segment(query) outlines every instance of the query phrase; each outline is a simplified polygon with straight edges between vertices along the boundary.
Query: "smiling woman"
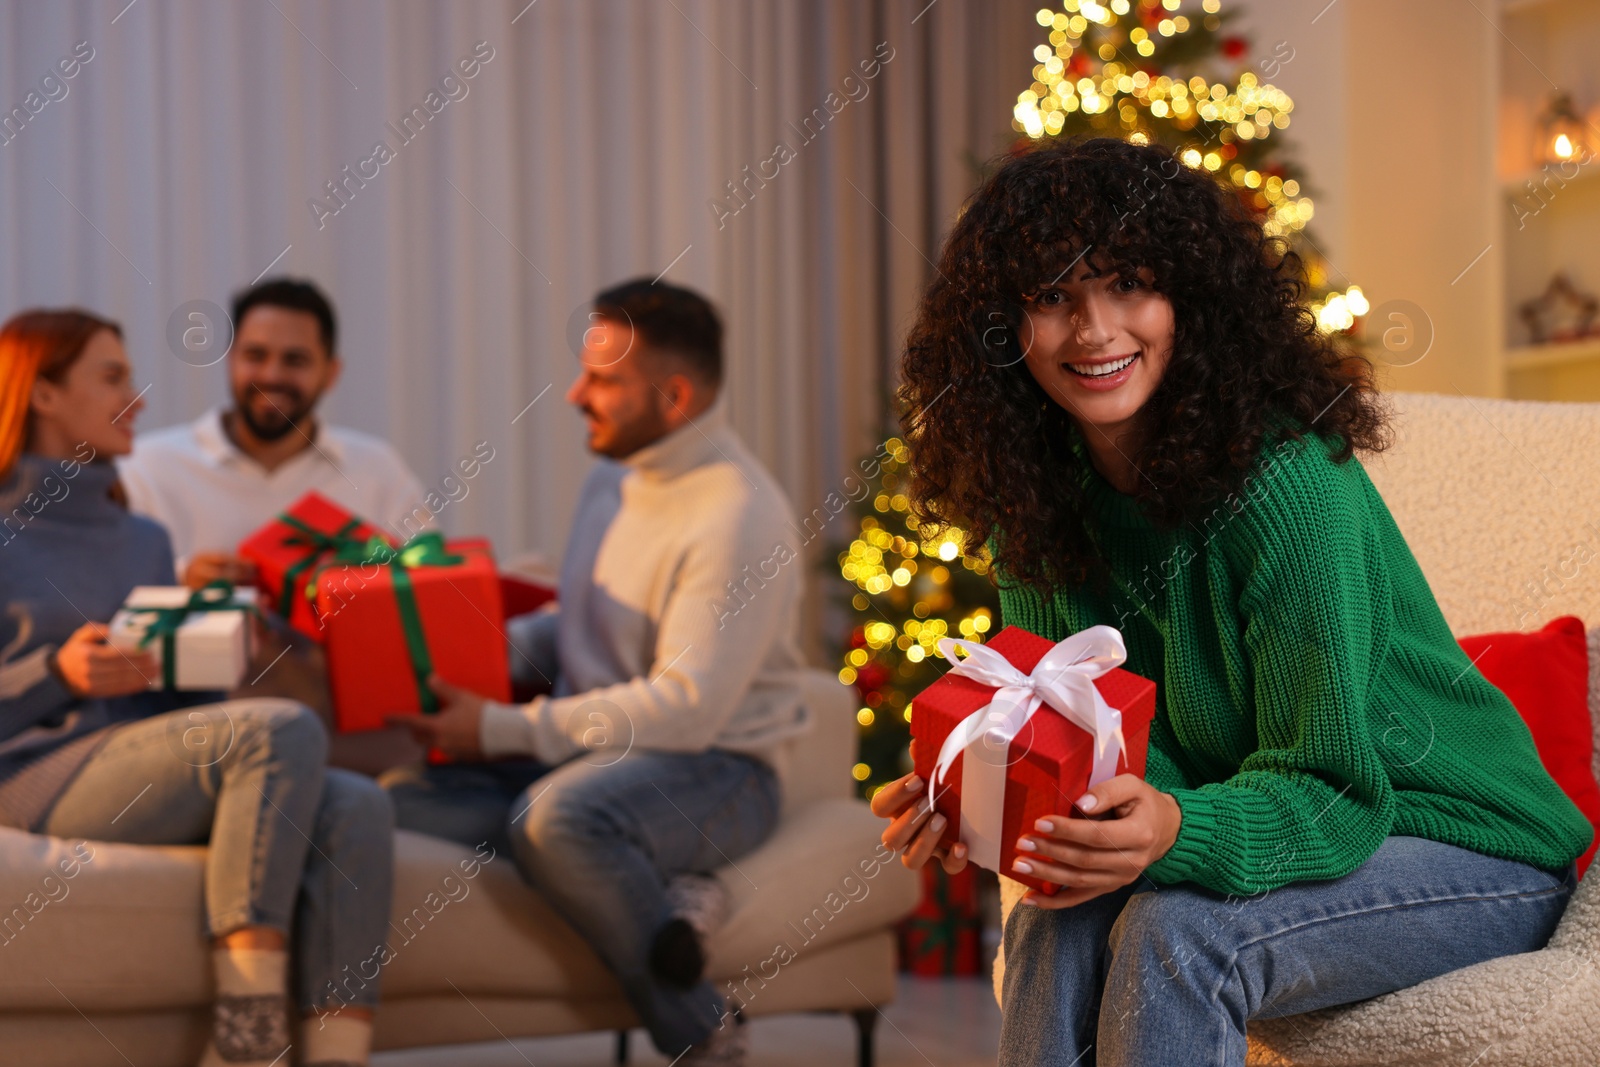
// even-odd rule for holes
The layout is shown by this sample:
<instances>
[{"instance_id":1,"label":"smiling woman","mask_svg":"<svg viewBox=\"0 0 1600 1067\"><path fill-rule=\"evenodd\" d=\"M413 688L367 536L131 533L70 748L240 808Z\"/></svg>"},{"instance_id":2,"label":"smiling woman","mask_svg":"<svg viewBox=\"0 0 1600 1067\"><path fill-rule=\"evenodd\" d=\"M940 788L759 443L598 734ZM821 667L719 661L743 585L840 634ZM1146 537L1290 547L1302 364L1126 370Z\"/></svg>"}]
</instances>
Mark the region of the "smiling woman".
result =
<instances>
[{"instance_id":1,"label":"smiling woman","mask_svg":"<svg viewBox=\"0 0 1600 1067\"><path fill-rule=\"evenodd\" d=\"M1174 324L1173 307L1168 297L1153 289L1148 268L1132 276L1097 274L1081 260L1069 275L1029 295L1026 300L1027 337L1025 364L1039 386L1093 431L1089 436L1098 466L1121 492L1133 493L1139 477L1123 445L1131 446L1135 417L1161 381L1171 355Z\"/></svg>"},{"instance_id":2,"label":"smiling woman","mask_svg":"<svg viewBox=\"0 0 1600 1067\"><path fill-rule=\"evenodd\" d=\"M1046 477L1048 471L1083 469L1066 442L1080 429L1099 472L1164 524L1180 523L1237 490L1260 453L1273 419L1285 414L1339 437L1352 449L1383 447L1382 419L1369 388L1371 363L1318 331L1305 303L1300 258L1263 232L1208 174L1181 164L1163 149L1104 139L1037 150L1012 161L975 194L950 236L907 343L900 399L909 412L925 408L955 383L939 403L940 418L919 421L908 435L916 457L911 497L927 502L928 515L969 530L968 551L978 549L1002 515L1026 516L997 547L1005 571L1039 589L1055 578L1086 577L1097 558L1082 520L1084 499L1077 478ZM1103 379L1104 363L1138 353L1132 365ZM1007 455L1007 464L973 465L973 455Z\"/></svg>"},{"instance_id":3,"label":"smiling woman","mask_svg":"<svg viewBox=\"0 0 1600 1067\"><path fill-rule=\"evenodd\" d=\"M142 398L133 390L131 370L118 324L83 311L35 309L15 316L0 335L0 474L8 473L25 448L51 455L80 455L87 445L90 454L124 455L132 444L134 418L142 407Z\"/></svg>"}]
</instances>

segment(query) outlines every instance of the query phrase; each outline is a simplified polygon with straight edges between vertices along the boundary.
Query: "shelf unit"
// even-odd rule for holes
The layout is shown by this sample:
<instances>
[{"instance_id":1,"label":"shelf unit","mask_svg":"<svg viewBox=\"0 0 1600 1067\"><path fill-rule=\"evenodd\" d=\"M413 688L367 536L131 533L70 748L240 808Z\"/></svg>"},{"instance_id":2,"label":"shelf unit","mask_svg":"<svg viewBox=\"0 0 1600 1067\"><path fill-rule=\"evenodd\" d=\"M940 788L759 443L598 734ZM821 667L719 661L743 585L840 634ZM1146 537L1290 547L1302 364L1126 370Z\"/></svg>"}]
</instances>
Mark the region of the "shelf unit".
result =
<instances>
[{"instance_id":1,"label":"shelf unit","mask_svg":"<svg viewBox=\"0 0 1600 1067\"><path fill-rule=\"evenodd\" d=\"M1502 0L1497 12L1498 108L1496 132L1497 212L1499 222L1493 248L1501 298L1494 315L1500 339L1505 395L1513 398L1600 401L1600 336L1569 342L1534 344L1520 316L1520 306L1544 292L1553 274L1565 270L1579 290L1600 294L1600 131L1594 118L1600 114L1600 67L1593 59L1600 51L1600 0ZM1539 166L1535 154L1538 117L1556 88L1570 92L1579 113L1590 117L1588 163Z\"/></svg>"}]
</instances>

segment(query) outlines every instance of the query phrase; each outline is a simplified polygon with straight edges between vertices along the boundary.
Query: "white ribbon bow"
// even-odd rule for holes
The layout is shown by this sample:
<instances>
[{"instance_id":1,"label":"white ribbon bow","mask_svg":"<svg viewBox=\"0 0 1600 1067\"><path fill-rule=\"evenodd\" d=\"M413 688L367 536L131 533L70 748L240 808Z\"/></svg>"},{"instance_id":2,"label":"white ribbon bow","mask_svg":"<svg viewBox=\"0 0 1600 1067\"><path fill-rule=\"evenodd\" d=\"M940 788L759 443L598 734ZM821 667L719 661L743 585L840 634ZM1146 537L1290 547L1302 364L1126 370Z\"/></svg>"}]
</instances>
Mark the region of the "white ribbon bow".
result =
<instances>
[{"instance_id":1,"label":"white ribbon bow","mask_svg":"<svg viewBox=\"0 0 1600 1067\"><path fill-rule=\"evenodd\" d=\"M1095 755L1089 781L1091 787L1114 776L1125 747L1120 711L1107 705L1093 680L1126 662L1126 649L1118 629L1098 624L1057 643L1028 674L1023 672L986 644L952 638L941 638L936 645L952 665L950 671L998 689L988 704L964 718L945 740L938 755L930 788L930 804L936 799L938 785L959 753L966 752L961 779L960 834L972 862L991 870L999 871L1006 770L1011 763L1010 744L1043 703L1094 737ZM955 657L958 649L967 653L964 660Z\"/></svg>"}]
</instances>

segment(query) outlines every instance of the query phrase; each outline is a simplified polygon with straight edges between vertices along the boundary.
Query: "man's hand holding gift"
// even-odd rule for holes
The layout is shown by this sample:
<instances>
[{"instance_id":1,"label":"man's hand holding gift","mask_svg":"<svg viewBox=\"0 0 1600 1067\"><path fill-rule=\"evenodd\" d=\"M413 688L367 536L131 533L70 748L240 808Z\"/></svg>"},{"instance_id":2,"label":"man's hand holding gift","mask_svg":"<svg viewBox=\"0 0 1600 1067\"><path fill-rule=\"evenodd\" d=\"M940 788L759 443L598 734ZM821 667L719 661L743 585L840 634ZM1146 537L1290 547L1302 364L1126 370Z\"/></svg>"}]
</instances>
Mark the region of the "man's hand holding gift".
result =
<instances>
[{"instance_id":1,"label":"man's hand holding gift","mask_svg":"<svg viewBox=\"0 0 1600 1067\"><path fill-rule=\"evenodd\" d=\"M201 552L193 555L187 563L182 578L182 584L192 589L201 589L215 581L227 581L238 586L252 585L257 579L257 569L253 562L229 553L219 552Z\"/></svg>"},{"instance_id":2,"label":"man's hand holding gift","mask_svg":"<svg viewBox=\"0 0 1600 1067\"><path fill-rule=\"evenodd\" d=\"M124 696L149 689L150 678L159 676L160 670L151 652L143 649L124 650L107 643L108 627L97 623L86 623L75 631L49 659L49 666L56 677L73 695L82 698L104 698Z\"/></svg>"},{"instance_id":3,"label":"man's hand holding gift","mask_svg":"<svg viewBox=\"0 0 1600 1067\"><path fill-rule=\"evenodd\" d=\"M406 727L418 743L437 749L448 757L460 760L473 760L482 758L480 732L483 710L486 698L450 684L435 674L428 679L429 687L439 700L439 709L431 715L391 715L384 718L389 725Z\"/></svg>"}]
</instances>

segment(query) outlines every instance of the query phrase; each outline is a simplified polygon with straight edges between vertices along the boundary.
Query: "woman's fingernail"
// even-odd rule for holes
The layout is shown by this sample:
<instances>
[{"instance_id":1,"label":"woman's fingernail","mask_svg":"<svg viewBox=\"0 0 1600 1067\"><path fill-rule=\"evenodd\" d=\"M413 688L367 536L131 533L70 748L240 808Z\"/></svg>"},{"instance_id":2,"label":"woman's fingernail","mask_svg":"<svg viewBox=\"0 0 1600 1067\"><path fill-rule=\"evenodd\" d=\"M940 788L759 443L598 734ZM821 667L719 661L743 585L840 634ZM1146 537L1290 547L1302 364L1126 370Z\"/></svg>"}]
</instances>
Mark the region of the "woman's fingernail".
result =
<instances>
[{"instance_id":1,"label":"woman's fingernail","mask_svg":"<svg viewBox=\"0 0 1600 1067\"><path fill-rule=\"evenodd\" d=\"M1092 794L1086 794L1075 803L1082 811L1094 811L1098 804L1098 799Z\"/></svg>"},{"instance_id":2,"label":"woman's fingernail","mask_svg":"<svg viewBox=\"0 0 1600 1067\"><path fill-rule=\"evenodd\" d=\"M1035 828L1039 831L1045 833L1053 833L1054 829L1054 823L1048 819L1041 818L1036 821Z\"/></svg>"},{"instance_id":3,"label":"woman's fingernail","mask_svg":"<svg viewBox=\"0 0 1600 1067\"><path fill-rule=\"evenodd\" d=\"M1033 868L1031 864L1021 859L1016 859L1013 864L1013 869L1020 873L1029 874L1033 873Z\"/></svg>"},{"instance_id":4,"label":"woman's fingernail","mask_svg":"<svg viewBox=\"0 0 1600 1067\"><path fill-rule=\"evenodd\" d=\"M964 858L967 853L966 845L958 843L953 846L952 853L959 858Z\"/></svg>"},{"instance_id":5,"label":"woman's fingernail","mask_svg":"<svg viewBox=\"0 0 1600 1067\"><path fill-rule=\"evenodd\" d=\"M940 830L946 825L946 820L944 816L935 814L929 823L930 828L936 831Z\"/></svg>"},{"instance_id":6,"label":"woman's fingernail","mask_svg":"<svg viewBox=\"0 0 1600 1067\"><path fill-rule=\"evenodd\" d=\"M1019 839L1016 846L1018 850L1030 852L1037 851L1037 845L1029 839L1024 837Z\"/></svg>"},{"instance_id":7,"label":"woman's fingernail","mask_svg":"<svg viewBox=\"0 0 1600 1067\"><path fill-rule=\"evenodd\" d=\"M924 784L923 780L918 776L912 776L906 783L907 790L914 793L920 791Z\"/></svg>"}]
</instances>

